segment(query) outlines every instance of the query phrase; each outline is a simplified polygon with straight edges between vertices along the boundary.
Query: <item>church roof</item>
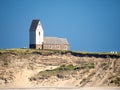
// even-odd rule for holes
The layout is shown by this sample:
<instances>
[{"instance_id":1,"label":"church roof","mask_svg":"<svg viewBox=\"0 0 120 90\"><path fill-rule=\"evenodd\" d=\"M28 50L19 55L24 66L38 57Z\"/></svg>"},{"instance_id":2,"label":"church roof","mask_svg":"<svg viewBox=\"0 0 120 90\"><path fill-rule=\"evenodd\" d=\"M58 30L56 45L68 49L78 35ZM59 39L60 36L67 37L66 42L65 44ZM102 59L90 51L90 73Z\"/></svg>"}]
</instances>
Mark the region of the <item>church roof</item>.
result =
<instances>
[{"instance_id":1,"label":"church roof","mask_svg":"<svg viewBox=\"0 0 120 90\"><path fill-rule=\"evenodd\" d=\"M68 39L63 38L53 37L44 37L44 44L69 44L67 40Z\"/></svg>"},{"instance_id":2,"label":"church roof","mask_svg":"<svg viewBox=\"0 0 120 90\"><path fill-rule=\"evenodd\" d=\"M39 22L41 21L37 19L35 20L33 20L30 27L30 31L36 30L37 27Z\"/></svg>"}]
</instances>

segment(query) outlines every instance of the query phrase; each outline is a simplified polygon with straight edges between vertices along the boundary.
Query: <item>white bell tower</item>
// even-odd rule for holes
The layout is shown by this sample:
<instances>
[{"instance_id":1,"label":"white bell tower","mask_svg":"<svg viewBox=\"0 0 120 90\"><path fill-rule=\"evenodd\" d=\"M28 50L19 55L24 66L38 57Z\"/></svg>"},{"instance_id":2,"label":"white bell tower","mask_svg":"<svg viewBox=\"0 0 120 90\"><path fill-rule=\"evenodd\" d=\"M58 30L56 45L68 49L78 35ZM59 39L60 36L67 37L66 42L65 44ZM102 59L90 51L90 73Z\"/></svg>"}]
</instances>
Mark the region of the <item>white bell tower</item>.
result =
<instances>
[{"instance_id":1,"label":"white bell tower","mask_svg":"<svg viewBox=\"0 0 120 90\"><path fill-rule=\"evenodd\" d=\"M39 21L41 20L33 20L30 28L30 36L29 34L30 42L29 47L32 48L38 49L42 49L43 48L42 45L43 47L43 42L44 34L41 22Z\"/></svg>"}]
</instances>

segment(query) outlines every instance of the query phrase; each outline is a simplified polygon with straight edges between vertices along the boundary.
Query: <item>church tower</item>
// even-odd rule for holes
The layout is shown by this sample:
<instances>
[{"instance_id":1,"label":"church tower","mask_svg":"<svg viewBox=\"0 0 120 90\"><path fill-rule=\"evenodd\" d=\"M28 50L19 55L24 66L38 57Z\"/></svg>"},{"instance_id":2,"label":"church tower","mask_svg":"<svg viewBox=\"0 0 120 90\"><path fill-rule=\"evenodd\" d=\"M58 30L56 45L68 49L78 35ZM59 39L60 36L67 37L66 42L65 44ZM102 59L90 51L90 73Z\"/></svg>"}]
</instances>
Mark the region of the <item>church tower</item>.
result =
<instances>
[{"instance_id":1,"label":"church tower","mask_svg":"<svg viewBox=\"0 0 120 90\"><path fill-rule=\"evenodd\" d=\"M37 20L33 20L30 27L29 33L29 37L30 41L29 42L29 46L30 48L41 49L43 48L43 42L44 34L41 22L39 21L41 20L35 19Z\"/></svg>"}]
</instances>

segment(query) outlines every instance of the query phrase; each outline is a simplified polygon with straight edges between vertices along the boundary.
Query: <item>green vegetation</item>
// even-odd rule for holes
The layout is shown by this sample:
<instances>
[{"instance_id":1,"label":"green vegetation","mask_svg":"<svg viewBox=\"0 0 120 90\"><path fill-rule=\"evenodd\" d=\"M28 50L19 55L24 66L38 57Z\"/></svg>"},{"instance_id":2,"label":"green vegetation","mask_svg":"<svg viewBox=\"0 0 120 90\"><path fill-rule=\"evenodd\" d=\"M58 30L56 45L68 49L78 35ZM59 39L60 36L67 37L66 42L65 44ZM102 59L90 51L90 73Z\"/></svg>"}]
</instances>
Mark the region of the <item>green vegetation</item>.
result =
<instances>
[{"instance_id":1,"label":"green vegetation","mask_svg":"<svg viewBox=\"0 0 120 90\"><path fill-rule=\"evenodd\" d=\"M69 76L69 74L73 72L74 70L75 72L77 67L71 64L67 65L62 65L59 67L52 70L48 70L39 72L36 76L30 78L31 82L33 80L37 80L38 78L41 79L46 79L51 76L57 76L59 78L63 78Z\"/></svg>"},{"instance_id":2,"label":"green vegetation","mask_svg":"<svg viewBox=\"0 0 120 90\"><path fill-rule=\"evenodd\" d=\"M72 54L78 56L78 55L83 56L93 57L91 56L96 57L100 57L105 58L118 57L116 58L120 57L120 52L117 52L117 54L113 54L109 52L85 52L75 51L71 51Z\"/></svg>"},{"instance_id":3,"label":"green vegetation","mask_svg":"<svg viewBox=\"0 0 120 90\"><path fill-rule=\"evenodd\" d=\"M120 86L120 77L116 77L110 81L110 83L114 83L115 85Z\"/></svg>"},{"instance_id":4,"label":"green vegetation","mask_svg":"<svg viewBox=\"0 0 120 90\"><path fill-rule=\"evenodd\" d=\"M107 52L91 52L79 51L72 51L73 53L84 54L97 54L101 55L106 54L107 55L111 55L113 53ZM120 52L117 52L117 55L120 55Z\"/></svg>"},{"instance_id":5,"label":"green vegetation","mask_svg":"<svg viewBox=\"0 0 120 90\"><path fill-rule=\"evenodd\" d=\"M101 65L104 70L107 70L109 66L109 63L107 62L103 62Z\"/></svg>"},{"instance_id":6,"label":"green vegetation","mask_svg":"<svg viewBox=\"0 0 120 90\"><path fill-rule=\"evenodd\" d=\"M56 71L62 71L73 70L77 67L73 66L73 64L70 64L66 66L65 65L61 65L61 66L57 68L52 70L52 71L56 70L54 71L58 70Z\"/></svg>"},{"instance_id":7,"label":"green vegetation","mask_svg":"<svg viewBox=\"0 0 120 90\"><path fill-rule=\"evenodd\" d=\"M46 79L52 76L57 76L59 78L70 77L68 76L76 71L83 69L89 69L87 70L94 68L95 67L94 63L86 63L81 66L82 67L75 66L72 64L66 65L62 65L59 67L51 70L47 70L39 72L36 76L30 78L31 82L33 80L42 79Z\"/></svg>"},{"instance_id":8,"label":"green vegetation","mask_svg":"<svg viewBox=\"0 0 120 90\"><path fill-rule=\"evenodd\" d=\"M29 49L25 48L27 49L14 48L12 49L1 49L0 52L0 56L2 54L6 54L6 53L10 54L19 55L34 54L46 55L57 54L65 54L69 53L76 56L81 56L96 57L101 57L105 58L110 57L120 57L120 52L119 52L116 54L112 54L109 52L87 52L73 51L58 50L43 50L35 49L31 49L27 48Z\"/></svg>"},{"instance_id":9,"label":"green vegetation","mask_svg":"<svg viewBox=\"0 0 120 90\"><path fill-rule=\"evenodd\" d=\"M85 79L84 77L80 83L81 84L87 81L86 77Z\"/></svg>"},{"instance_id":10,"label":"green vegetation","mask_svg":"<svg viewBox=\"0 0 120 90\"><path fill-rule=\"evenodd\" d=\"M91 62L87 63L84 65L84 69L85 68L91 69L95 67L95 64L93 63L89 63Z\"/></svg>"},{"instance_id":11,"label":"green vegetation","mask_svg":"<svg viewBox=\"0 0 120 90\"><path fill-rule=\"evenodd\" d=\"M2 54L9 54L20 55L33 54L47 55L56 54L64 54L69 52L70 51L58 50L47 50L33 49L6 49L2 50L1 48L0 52L0 56Z\"/></svg>"}]
</instances>

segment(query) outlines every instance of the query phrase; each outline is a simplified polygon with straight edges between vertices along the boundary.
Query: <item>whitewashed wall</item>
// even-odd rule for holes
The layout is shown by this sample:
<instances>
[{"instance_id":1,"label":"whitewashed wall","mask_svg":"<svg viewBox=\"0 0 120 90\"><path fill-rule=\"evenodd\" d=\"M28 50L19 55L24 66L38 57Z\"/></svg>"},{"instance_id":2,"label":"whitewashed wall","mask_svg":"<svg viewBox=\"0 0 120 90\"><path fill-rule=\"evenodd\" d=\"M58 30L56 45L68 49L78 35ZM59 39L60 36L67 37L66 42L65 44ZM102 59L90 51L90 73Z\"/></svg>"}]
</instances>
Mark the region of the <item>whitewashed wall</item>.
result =
<instances>
[{"instance_id":1,"label":"whitewashed wall","mask_svg":"<svg viewBox=\"0 0 120 90\"><path fill-rule=\"evenodd\" d=\"M36 44L40 44L40 46L43 42L43 38L44 34L43 33L43 29L41 23L39 22L37 27L36 34ZM40 36L39 34L40 31Z\"/></svg>"},{"instance_id":2,"label":"whitewashed wall","mask_svg":"<svg viewBox=\"0 0 120 90\"><path fill-rule=\"evenodd\" d=\"M43 33L43 29L41 23L39 22L37 27L36 30L30 31L30 44L40 44L40 46L43 42L43 38L44 34ZM40 31L40 36L39 34Z\"/></svg>"}]
</instances>

